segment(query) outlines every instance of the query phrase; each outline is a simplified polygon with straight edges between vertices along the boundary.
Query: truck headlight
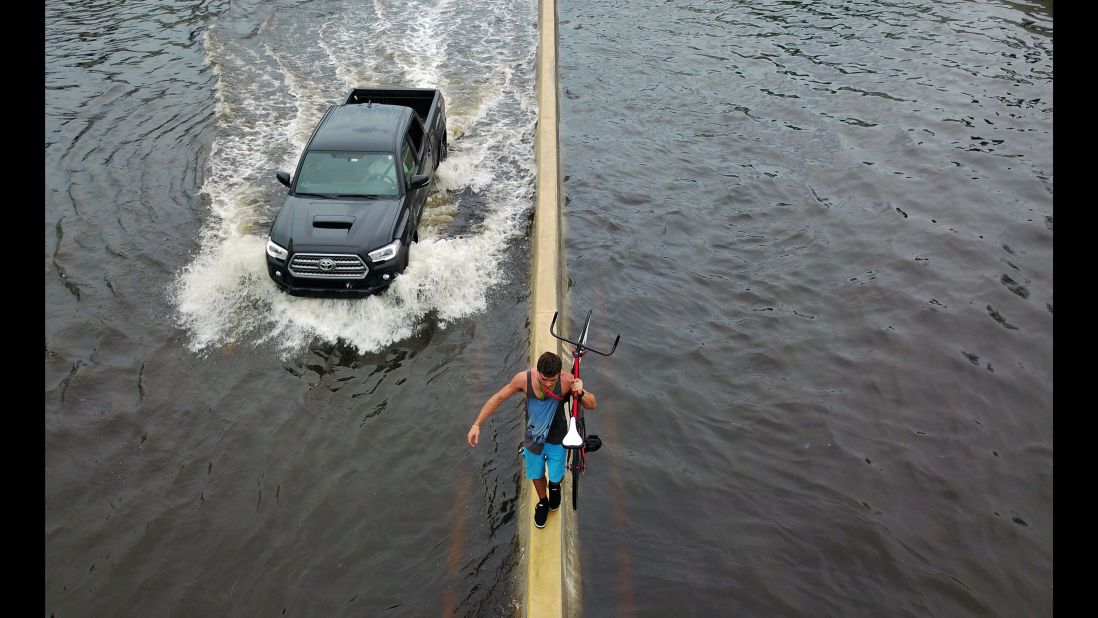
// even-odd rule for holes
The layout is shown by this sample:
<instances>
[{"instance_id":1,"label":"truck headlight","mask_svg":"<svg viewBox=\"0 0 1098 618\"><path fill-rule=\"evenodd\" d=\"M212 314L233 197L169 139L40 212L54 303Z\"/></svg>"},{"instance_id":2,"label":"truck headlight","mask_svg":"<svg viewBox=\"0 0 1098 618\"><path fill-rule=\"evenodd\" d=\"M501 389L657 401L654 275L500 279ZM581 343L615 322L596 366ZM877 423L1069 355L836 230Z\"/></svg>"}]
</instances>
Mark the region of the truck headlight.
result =
<instances>
[{"instance_id":1,"label":"truck headlight","mask_svg":"<svg viewBox=\"0 0 1098 618\"><path fill-rule=\"evenodd\" d=\"M288 256L288 251L268 238L268 241L266 245L266 251L269 256L285 262Z\"/></svg>"},{"instance_id":2,"label":"truck headlight","mask_svg":"<svg viewBox=\"0 0 1098 618\"><path fill-rule=\"evenodd\" d=\"M401 241L398 239L379 249L369 252L368 256L372 262L382 262L392 259L397 256L401 246Z\"/></svg>"}]
</instances>

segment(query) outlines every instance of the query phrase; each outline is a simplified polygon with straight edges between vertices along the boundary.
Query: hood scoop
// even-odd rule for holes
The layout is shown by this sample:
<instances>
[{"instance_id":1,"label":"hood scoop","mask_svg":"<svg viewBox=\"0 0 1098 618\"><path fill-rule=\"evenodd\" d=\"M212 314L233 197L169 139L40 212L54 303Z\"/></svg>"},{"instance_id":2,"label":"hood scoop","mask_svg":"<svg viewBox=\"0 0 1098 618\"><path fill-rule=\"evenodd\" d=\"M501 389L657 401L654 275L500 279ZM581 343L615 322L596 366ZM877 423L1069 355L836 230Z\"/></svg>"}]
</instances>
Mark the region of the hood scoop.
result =
<instances>
[{"instance_id":1,"label":"hood scoop","mask_svg":"<svg viewBox=\"0 0 1098 618\"><path fill-rule=\"evenodd\" d=\"M318 215L313 218L313 228L330 229L350 230L355 220L355 216L325 215Z\"/></svg>"}]
</instances>

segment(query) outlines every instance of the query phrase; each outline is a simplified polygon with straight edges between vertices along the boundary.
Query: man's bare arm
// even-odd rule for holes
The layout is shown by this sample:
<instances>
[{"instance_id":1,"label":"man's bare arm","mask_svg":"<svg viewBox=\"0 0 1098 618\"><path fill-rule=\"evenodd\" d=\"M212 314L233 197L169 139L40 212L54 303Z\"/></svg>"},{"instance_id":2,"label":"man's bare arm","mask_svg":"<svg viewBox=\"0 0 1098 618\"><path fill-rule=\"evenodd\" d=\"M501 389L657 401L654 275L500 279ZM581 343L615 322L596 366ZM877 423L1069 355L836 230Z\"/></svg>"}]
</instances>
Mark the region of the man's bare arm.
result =
<instances>
[{"instance_id":1,"label":"man's bare arm","mask_svg":"<svg viewBox=\"0 0 1098 618\"><path fill-rule=\"evenodd\" d=\"M562 380L562 387L565 389L571 389L577 400L581 402L582 407L589 410L594 410L597 406L597 400L594 393L590 391L584 391L583 383L582 379L575 379L569 374L563 374L567 379L567 385ZM584 392L584 396L580 400L579 393Z\"/></svg>"},{"instance_id":2,"label":"man's bare arm","mask_svg":"<svg viewBox=\"0 0 1098 618\"><path fill-rule=\"evenodd\" d=\"M489 398L482 407L476 419L470 429L467 436L467 440L471 447L475 447L479 441L480 426L492 415L505 400L517 393L524 391L525 382L524 373L519 373L507 384Z\"/></svg>"}]
</instances>

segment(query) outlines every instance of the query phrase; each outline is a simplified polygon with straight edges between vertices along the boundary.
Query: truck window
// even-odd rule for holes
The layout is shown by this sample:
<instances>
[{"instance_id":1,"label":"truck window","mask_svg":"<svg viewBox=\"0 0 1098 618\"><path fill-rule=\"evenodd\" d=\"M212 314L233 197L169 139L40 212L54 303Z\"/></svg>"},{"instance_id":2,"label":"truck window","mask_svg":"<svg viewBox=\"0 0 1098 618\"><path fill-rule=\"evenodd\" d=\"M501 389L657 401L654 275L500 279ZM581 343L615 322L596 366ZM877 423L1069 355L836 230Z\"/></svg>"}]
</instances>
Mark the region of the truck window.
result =
<instances>
[{"instance_id":1,"label":"truck window","mask_svg":"<svg viewBox=\"0 0 1098 618\"><path fill-rule=\"evenodd\" d=\"M406 137L403 143L402 152L403 169L406 183L413 173L415 168L415 158L413 150L407 137Z\"/></svg>"},{"instance_id":2,"label":"truck window","mask_svg":"<svg viewBox=\"0 0 1098 618\"><path fill-rule=\"evenodd\" d=\"M418 118L413 115L409 130L409 134L413 145L417 152L423 152L424 146L424 130Z\"/></svg>"},{"instance_id":3,"label":"truck window","mask_svg":"<svg viewBox=\"0 0 1098 618\"><path fill-rule=\"evenodd\" d=\"M389 153L334 151L308 151L302 165L300 175L296 182L296 192L303 193L348 196L399 196L395 156Z\"/></svg>"}]
</instances>

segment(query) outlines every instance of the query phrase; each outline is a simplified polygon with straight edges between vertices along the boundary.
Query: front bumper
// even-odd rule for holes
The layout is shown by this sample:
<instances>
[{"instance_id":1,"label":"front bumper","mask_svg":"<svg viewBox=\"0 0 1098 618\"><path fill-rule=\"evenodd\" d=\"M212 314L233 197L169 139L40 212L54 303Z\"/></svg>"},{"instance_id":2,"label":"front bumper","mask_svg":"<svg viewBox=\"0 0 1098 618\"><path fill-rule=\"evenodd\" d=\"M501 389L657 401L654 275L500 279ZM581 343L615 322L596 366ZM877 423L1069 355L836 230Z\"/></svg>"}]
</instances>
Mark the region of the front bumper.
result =
<instances>
[{"instance_id":1,"label":"front bumper","mask_svg":"<svg viewBox=\"0 0 1098 618\"><path fill-rule=\"evenodd\" d=\"M406 267L406 251L395 258L379 264L367 263L366 277L353 279L334 278L330 279L299 276L295 276L289 269L286 262L267 256L266 261L269 276L282 291L297 296L346 297L363 297L378 293L387 288Z\"/></svg>"}]
</instances>

